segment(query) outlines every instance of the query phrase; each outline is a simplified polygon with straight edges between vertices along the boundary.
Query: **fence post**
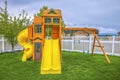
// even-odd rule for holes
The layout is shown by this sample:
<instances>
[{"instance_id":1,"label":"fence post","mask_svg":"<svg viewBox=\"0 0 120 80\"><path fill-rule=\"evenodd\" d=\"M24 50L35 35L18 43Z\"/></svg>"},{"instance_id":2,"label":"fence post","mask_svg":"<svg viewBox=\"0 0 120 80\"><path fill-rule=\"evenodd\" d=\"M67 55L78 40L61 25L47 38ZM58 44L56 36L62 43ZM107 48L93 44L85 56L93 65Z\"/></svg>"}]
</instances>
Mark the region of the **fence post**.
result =
<instances>
[{"instance_id":1,"label":"fence post","mask_svg":"<svg viewBox=\"0 0 120 80\"><path fill-rule=\"evenodd\" d=\"M114 55L114 51L115 43L115 36L111 37L113 38L112 43L112 55Z\"/></svg>"},{"instance_id":2,"label":"fence post","mask_svg":"<svg viewBox=\"0 0 120 80\"><path fill-rule=\"evenodd\" d=\"M91 45L92 40L92 36L89 36L89 53L91 53L91 51L92 43Z\"/></svg>"},{"instance_id":3,"label":"fence post","mask_svg":"<svg viewBox=\"0 0 120 80\"><path fill-rule=\"evenodd\" d=\"M2 37L2 52L6 51L5 50L5 45L4 47L5 43L3 35Z\"/></svg>"},{"instance_id":4,"label":"fence post","mask_svg":"<svg viewBox=\"0 0 120 80\"><path fill-rule=\"evenodd\" d=\"M71 48L72 52L74 48L74 36L72 36L72 42L71 40L72 44L72 50Z\"/></svg>"}]
</instances>

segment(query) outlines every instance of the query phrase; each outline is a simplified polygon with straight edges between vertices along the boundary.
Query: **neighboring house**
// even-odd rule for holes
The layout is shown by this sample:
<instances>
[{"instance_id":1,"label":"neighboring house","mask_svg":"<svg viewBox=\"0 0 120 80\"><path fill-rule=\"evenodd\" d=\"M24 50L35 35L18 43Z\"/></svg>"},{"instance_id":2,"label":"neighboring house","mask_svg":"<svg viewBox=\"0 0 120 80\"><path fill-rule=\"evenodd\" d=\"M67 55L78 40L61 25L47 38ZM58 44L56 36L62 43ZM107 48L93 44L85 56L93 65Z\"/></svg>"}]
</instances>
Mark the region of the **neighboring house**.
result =
<instances>
[{"instance_id":1,"label":"neighboring house","mask_svg":"<svg viewBox=\"0 0 120 80\"><path fill-rule=\"evenodd\" d=\"M83 31L77 31L72 34L75 36L89 36L90 32L89 34Z\"/></svg>"}]
</instances>

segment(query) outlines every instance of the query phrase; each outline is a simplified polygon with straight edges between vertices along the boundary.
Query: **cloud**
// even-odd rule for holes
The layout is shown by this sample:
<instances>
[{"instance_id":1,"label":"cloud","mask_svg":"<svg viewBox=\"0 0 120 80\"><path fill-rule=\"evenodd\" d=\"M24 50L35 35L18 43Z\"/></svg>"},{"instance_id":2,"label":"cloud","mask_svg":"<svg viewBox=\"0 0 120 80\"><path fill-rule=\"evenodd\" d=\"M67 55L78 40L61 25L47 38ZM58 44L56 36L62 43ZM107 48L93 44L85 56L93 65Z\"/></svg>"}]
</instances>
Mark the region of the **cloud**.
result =
<instances>
[{"instance_id":1,"label":"cloud","mask_svg":"<svg viewBox=\"0 0 120 80\"><path fill-rule=\"evenodd\" d=\"M8 0L8 3L11 5L19 6L23 5L32 4L32 3L35 4L33 3L44 1L42 0L33 0L35 1L31 0Z\"/></svg>"},{"instance_id":2,"label":"cloud","mask_svg":"<svg viewBox=\"0 0 120 80\"><path fill-rule=\"evenodd\" d=\"M96 26L98 27L93 26L89 26L90 28L94 28L98 29L100 34L103 33L113 34L117 34L118 31L116 29L112 28L108 28L101 26Z\"/></svg>"},{"instance_id":3,"label":"cloud","mask_svg":"<svg viewBox=\"0 0 120 80\"><path fill-rule=\"evenodd\" d=\"M117 33L117 30L113 28L107 28L101 27L97 27L100 33L108 33L113 34Z\"/></svg>"},{"instance_id":4,"label":"cloud","mask_svg":"<svg viewBox=\"0 0 120 80\"><path fill-rule=\"evenodd\" d=\"M12 16L16 15L22 11L23 9L27 11L25 12L28 12L30 16L32 16L39 11L40 8L44 5L49 6L47 7L52 8L60 9L62 10L63 18L65 22L68 26L78 26L76 27L85 26L89 26L87 27L96 26L94 27L100 29L100 32L115 32L120 31L120 27L119 23L120 19L120 4L119 6L120 0L8 0L8 9L10 13ZM1 6L3 7L4 0L1 0L0 5ZM114 31L111 31L112 30Z\"/></svg>"}]
</instances>

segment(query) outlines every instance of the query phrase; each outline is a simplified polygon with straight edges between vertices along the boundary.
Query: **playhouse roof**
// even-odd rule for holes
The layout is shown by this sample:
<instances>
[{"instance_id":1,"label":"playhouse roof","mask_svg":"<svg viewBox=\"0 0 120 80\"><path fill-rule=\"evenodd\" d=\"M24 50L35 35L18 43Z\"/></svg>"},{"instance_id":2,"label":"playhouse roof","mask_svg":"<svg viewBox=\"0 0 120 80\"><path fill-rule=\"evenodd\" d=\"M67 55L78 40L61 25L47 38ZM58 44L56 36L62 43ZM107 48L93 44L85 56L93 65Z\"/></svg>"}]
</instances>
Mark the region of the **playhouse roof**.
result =
<instances>
[{"instance_id":1,"label":"playhouse roof","mask_svg":"<svg viewBox=\"0 0 120 80\"><path fill-rule=\"evenodd\" d=\"M49 9L47 10L43 10L42 16L47 17L62 17L61 10L55 9Z\"/></svg>"}]
</instances>

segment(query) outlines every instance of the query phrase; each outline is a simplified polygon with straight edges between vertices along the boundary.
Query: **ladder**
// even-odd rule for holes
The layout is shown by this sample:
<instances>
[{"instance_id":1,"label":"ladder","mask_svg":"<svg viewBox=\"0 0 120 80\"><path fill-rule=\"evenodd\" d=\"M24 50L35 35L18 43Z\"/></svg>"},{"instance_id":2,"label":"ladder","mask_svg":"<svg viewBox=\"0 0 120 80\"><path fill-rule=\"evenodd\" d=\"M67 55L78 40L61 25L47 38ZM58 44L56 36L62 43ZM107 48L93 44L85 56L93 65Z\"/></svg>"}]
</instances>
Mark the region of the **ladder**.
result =
<instances>
[{"instance_id":1,"label":"ladder","mask_svg":"<svg viewBox=\"0 0 120 80\"><path fill-rule=\"evenodd\" d=\"M92 56L94 53L94 48L96 47L100 47L100 48L104 55L107 62L110 63L110 60L106 54L105 49L104 51L104 46L101 45L103 44L101 44L99 39L96 33L94 31L94 38L92 48ZM97 46L96 44L96 40L98 44Z\"/></svg>"}]
</instances>

